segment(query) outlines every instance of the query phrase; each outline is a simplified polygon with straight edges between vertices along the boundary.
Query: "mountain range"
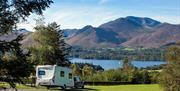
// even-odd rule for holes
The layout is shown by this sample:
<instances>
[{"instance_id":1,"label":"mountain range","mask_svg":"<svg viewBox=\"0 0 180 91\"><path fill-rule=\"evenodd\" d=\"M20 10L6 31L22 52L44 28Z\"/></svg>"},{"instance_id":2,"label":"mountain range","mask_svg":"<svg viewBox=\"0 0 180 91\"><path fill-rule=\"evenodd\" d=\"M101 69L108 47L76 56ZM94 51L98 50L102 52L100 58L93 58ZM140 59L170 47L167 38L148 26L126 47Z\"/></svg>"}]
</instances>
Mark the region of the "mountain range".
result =
<instances>
[{"instance_id":1,"label":"mountain range","mask_svg":"<svg viewBox=\"0 0 180 91\"><path fill-rule=\"evenodd\" d=\"M89 48L101 48L112 47L116 47L120 46L138 48L136 47L153 48L158 48L167 45L171 44L175 44L180 41L180 24L176 24L162 23L156 20L150 18L144 17L126 16L128 17L121 18L115 19L117 20L110 21L101 25L97 27L94 27L90 25L88 25L80 29L63 29L64 33L66 42L72 46L75 46ZM20 29L22 30L17 32L19 33L11 33L7 35L1 36L0 35L0 40L8 40L13 39L16 35L24 33L23 34L25 35L24 40L20 41L24 47L28 47L32 45L33 45L32 35L33 33L28 31L25 29Z\"/></svg>"},{"instance_id":2,"label":"mountain range","mask_svg":"<svg viewBox=\"0 0 180 91\"><path fill-rule=\"evenodd\" d=\"M127 16L129 17L121 18L117 19L103 24L98 27L94 27L89 25L86 26L81 29L64 30L65 32L67 31L69 35L67 35L67 43L73 46L90 47L102 48L103 47L115 47L119 46L132 47L136 47L153 48L157 48L170 43L175 43L179 41L180 41L180 24L176 24L162 23L156 20L149 18L143 17Z\"/></svg>"}]
</instances>

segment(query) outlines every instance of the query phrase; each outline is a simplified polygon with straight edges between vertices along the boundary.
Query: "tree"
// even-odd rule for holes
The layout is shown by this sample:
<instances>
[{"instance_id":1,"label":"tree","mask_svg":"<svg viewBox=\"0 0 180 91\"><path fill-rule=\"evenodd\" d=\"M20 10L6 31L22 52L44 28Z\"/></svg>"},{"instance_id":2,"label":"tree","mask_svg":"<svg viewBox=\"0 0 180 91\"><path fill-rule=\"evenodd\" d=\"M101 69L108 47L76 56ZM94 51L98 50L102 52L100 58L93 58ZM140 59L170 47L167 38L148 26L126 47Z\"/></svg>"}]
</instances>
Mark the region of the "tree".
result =
<instances>
[{"instance_id":1,"label":"tree","mask_svg":"<svg viewBox=\"0 0 180 91\"><path fill-rule=\"evenodd\" d=\"M34 69L33 67L33 63L28 60L27 61L28 53L26 54L23 53L20 47L21 44L19 43L19 40L23 39L22 38L22 36L19 36L18 38L10 42L8 42L1 44L0 42L0 49L2 54L0 56L1 60L0 58L0 76L3 76L0 79L0 81L4 81L9 83L14 89L15 87L15 83L13 82L19 82L23 83L22 78L26 77L30 77L29 76Z\"/></svg>"},{"instance_id":2,"label":"tree","mask_svg":"<svg viewBox=\"0 0 180 91\"><path fill-rule=\"evenodd\" d=\"M14 81L21 82L22 84L22 82L21 78L28 77L32 67L32 65L26 58L27 55L24 54L20 48L21 45L19 43L20 40L22 40L22 34L15 39L10 41L0 41L0 77L0 81L4 81L9 82L12 87L15 87L15 85ZM52 2L53 4L52 0L0 0L0 36L7 33L12 31L16 31L16 24L22 21L26 20L26 19L30 14L34 13L40 15L42 14L42 11L46 9Z\"/></svg>"},{"instance_id":3,"label":"tree","mask_svg":"<svg viewBox=\"0 0 180 91\"><path fill-rule=\"evenodd\" d=\"M131 64L131 60L129 58L125 58L123 61L122 68L123 66L122 70L123 68L123 71L128 72L132 70L133 69L133 65Z\"/></svg>"},{"instance_id":4,"label":"tree","mask_svg":"<svg viewBox=\"0 0 180 91\"><path fill-rule=\"evenodd\" d=\"M81 76L81 70L77 64L71 64L72 72L73 75Z\"/></svg>"},{"instance_id":5,"label":"tree","mask_svg":"<svg viewBox=\"0 0 180 91\"><path fill-rule=\"evenodd\" d=\"M93 68L91 66L85 65L82 70L82 75L83 77L92 76L94 72Z\"/></svg>"},{"instance_id":6,"label":"tree","mask_svg":"<svg viewBox=\"0 0 180 91\"><path fill-rule=\"evenodd\" d=\"M164 89L164 91L180 91L180 46L176 45L178 46L172 46L167 49L166 57L167 63L167 64L164 68L161 74L160 83L161 85Z\"/></svg>"},{"instance_id":7,"label":"tree","mask_svg":"<svg viewBox=\"0 0 180 91\"><path fill-rule=\"evenodd\" d=\"M148 71L146 70L141 70L137 69L133 71L133 76L131 82L133 82L135 84L150 84L151 82L151 78Z\"/></svg>"},{"instance_id":8,"label":"tree","mask_svg":"<svg viewBox=\"0 0 180 91\"><path fill-rule=\"evenodd\" d=\"M145 84L150 84L151 82L151 80L149 74L147 70L143 70L142 73L142 83Z\"/></svg>"},{"instance_id":9,"label":"tree","mask_svg":"<svg viewBox=\"0 0 180 91\"><path fill-rule=\"evenodd\" d=\"M33 35L33 38L36 44L36 45L30 48L31 53L31 57L32 61L39 61L36 63L41 64L45 64L54 65L56 64L60 66L70 66L70 62L68 61L68 57L70 49L70 47L69 45L65 43L64 38L63 31L59 29L59 24L58 26L55 22L53 23L47 25L47 26L43 24L39 25L38 24L35 28L36 30Z\"/></svg>"},{"instance_id":10,"label":"tree","mask_svg":"<svg viewBox=\"0 0 180 91\"><path fill-rule=\"evenodd\" d=\"M22 20L25 20L27 16L28 17L31 13L37 13L35 14L41 15L46 8L49 7L50 4L54 2L51 0L1 0L0 3L0 33L3 34L9 32L7 31L12 31L17 26L14 26Z\"/></svg>"}]
</instances>

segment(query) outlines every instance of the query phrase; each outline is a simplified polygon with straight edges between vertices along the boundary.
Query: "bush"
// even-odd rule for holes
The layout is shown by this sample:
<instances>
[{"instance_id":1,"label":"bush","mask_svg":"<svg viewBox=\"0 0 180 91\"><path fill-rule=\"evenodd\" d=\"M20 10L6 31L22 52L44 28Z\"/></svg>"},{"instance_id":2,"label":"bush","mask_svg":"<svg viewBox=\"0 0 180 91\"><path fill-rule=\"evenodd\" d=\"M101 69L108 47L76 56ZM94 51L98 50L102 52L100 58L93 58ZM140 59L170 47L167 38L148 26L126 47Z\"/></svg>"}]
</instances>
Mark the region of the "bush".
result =
<instances>
[{"instance_id":1,"label":"bush","mask_svg":"<svg viewBox=\"0 0 180 91\"><path fill-rule=\"evenodd\" d=\"M99 82L115 82L113 81L118 82L127 82L137 84L144 84L157 83L158 81L158 77L160 73L156 71L152 71L148 72L148 70L143 70L137 69L139 70L133 70L130 72L124 72L124 71L120 69L115 69L117 70L109 70L102 72L97 72L92 75L93 76L86 76L86 78L84 78L84 80L90 82L88 81Z\"/></svg>"}]
</instances>

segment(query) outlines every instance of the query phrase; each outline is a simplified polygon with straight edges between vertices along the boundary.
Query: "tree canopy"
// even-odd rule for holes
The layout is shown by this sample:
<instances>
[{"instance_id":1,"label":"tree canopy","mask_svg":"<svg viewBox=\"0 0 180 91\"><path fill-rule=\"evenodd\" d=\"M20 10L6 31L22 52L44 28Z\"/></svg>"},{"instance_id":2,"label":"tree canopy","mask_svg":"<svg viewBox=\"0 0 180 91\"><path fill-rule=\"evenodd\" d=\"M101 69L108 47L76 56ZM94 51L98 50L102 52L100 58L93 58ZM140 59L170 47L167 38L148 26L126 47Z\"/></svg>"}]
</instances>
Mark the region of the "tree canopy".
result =
<instances>
[{"instance_id":1,"label":"tree canopy","mask_svg":"<svg viewBox=\"0 0 180 91\"><path fill-rule=\"evenodd\" d=\"M167 61L167 66L165 66L162 72L160 81L161 85L164 89L164 91L180 91L180 46L176 45L178 46L172 46L167 49L166 59Z\"/></svg>"},{"instance_id":2,"label":"tree canopy","mask_svg":"<svg viewBox=\"0 0 180 91\"><path fill-rule=\"evenodd\" d=\"M21 46L20 42L22 39L22 35L20 35L15 39L10 41L6 41L0 40L0 81L4 81L9 82L12 87L15 87L15 81L18 82L22 82L21 78L30 76L29 75L32 70L32 64L31 62L27 60L27 54L29 53L23 53L23 52L20 47ZM16 24L20 22L25 20L27 17L33 13L40 15L41 15L46 8L48 8L53 1L51 0L0 0L0 36L4 34L6 34L12 31L16 31Z\"/></svg>"},{"instance_id":3,"label":"tree canopy","mask_svg":"<svg viewBox=\"0 0 180 91\"><path fill-rule=\"evenodd\" d=\"M47 25L38 25L34 28L37 30L33 33L33 38L36 44L37 45L30 48L31 53L31 57L32 61L35 61L42 65L42 64L55 65L55 64L61 66L70 66L70 62L68 60L68 54L70 50L70 46L69 45L65 43L64 38L63 32L64 31L60 30L60 26L58 25L54 22L55 23L51 23L46 26Z\"/></svg>"},{"instance_id":4,"label":"tree canopy","mask_svg":"<svg viewBox=\"0 0 180 91\"><path fill-rule=\"evenodd\" d=\"M27 17L33 13L40 15L43 13L43 9L44 10L48 7L49 7L50 4L54 2L51 0L0 0L0 34L3 34L9 32L7 31L11 31L14 30L16 26L15 25L21 21L26 19L26 17Z\"/></svg>"}]
</instances>

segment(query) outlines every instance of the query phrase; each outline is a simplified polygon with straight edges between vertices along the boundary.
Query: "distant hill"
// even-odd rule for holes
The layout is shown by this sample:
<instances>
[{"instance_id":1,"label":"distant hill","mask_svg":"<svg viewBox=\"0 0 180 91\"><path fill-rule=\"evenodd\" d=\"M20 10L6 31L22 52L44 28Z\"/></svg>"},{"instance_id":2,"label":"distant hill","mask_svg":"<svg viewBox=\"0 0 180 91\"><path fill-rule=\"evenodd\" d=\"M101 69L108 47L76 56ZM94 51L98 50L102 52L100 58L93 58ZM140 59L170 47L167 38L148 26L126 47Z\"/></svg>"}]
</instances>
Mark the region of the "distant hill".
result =
<instances>
[{"instance_id":1,"label":"distant hill","mask_svg":"<svg viewBox=\"0 0 180 91\"><path fill-rule=\"evenodd\" d=\"M25 29L18 29L20 30L10 32L6 34L0 36L0 40L3 41L10 41L16 38L17 38L18 35L23 34L25 36L29 34L30 32L31 34L31 32Z\"/></svg>"},{"instance_id":2,"label":"distant hill","mask_svg":"<svg viewBox=\"0 0 180 91\"><path fill-rule=\"evenodd\" d=\"M162 23L158 21L151 19L152 18L140 17L128 16L128 17L116 19L116 20L108 22L103 24L98 27L97 28L89 25L84 27L84 28L77 30L74 33L70 34L68 38L67 39L67 43L68 43L73 46L90 47L113 47L117 46L136 47L144 47L148 48L155 47L160 47L160 46L180 40L180 25L175 25L166 23Z\"/></svg>"},{"instance_id":3,"label":"distant hill","mask_svg":"<svg viewBox=\"0 0 180 91\"><path fill-rule=\"evenodd\" d=\"M159 27L154 28L154 32L150 33L143 34L139 36L137 36L133 38L126 42L122 43L123 46L138 47L147 47L147 48L151 47L155 48L153 47L159 47L165 45L167 45L178 42L179 40L180 42L180 25L174 25L165 23L158 26Z\"/></svg>"},{"instance_id":4,"label":"distant hill","mask_svg":"<svg viewBox=\"0 0 180 91\"><path fill-rule=\"evenodd\" d=\"M116 46L125 41L125 39L123 38L118 37L118 34L116 32L105 30L101 28L95 28L91 26L85 26L84 28L80 29L71 36L68 38L67 43L69 43L71 45L76 46L91 47L105 47L112 46L110 47Z\"/></svg>"}]
</instances>

